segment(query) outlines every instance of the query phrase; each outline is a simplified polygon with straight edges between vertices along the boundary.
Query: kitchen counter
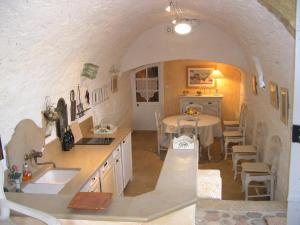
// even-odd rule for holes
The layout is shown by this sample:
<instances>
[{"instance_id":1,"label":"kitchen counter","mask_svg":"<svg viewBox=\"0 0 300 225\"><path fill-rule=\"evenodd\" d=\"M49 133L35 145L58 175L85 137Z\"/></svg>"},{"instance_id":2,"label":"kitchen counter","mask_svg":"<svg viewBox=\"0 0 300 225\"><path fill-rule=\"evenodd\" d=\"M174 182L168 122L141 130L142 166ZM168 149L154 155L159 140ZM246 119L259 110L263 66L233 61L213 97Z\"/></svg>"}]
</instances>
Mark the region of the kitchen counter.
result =
<instances>
[{"instance_id":1,"label":"kitchen counter","mask_svg":"<svg viewBox=\"0 0 300 225\"><path fill-rule=\"evenodd\" d=\"M60 150L59 142L51 143L45 154L45 161L52 160L57 164L57 167L68 168L81 168L80 172L60 191L58 195L36 194L14 193L6 193L8 199L49 213L60 219L84 220L145 222L158 218L170 213L190 206L196 203L197 199L196 192L196 187L198 163L198 149L190 150L177 150L169 149L162 169L155 190L135 197L113 197L110 207L106 210L101 211L79 210L68 209L67 206L74 195L103 163L122 140L131 131L128 129L119 129L114 136L116 138L111 145L105 146L77 146L72 150L68 152L64 152Z\"/></svg>"}]
</instances>

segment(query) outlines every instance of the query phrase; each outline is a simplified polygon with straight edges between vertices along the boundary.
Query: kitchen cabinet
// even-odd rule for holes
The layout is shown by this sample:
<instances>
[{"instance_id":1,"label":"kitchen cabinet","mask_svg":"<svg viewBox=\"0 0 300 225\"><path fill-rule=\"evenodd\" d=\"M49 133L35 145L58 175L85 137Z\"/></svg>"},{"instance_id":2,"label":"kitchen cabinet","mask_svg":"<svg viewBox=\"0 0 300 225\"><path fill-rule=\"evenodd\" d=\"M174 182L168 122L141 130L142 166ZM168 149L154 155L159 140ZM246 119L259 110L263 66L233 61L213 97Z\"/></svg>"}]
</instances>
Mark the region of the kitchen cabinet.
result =
<instances>
[{"instance_id":1,"label":"kitchen cabinet","mask_svg":"<svg viewBox=\"0 0 300 225\"><path fill-rule=\"evenodd\" d=\"M93 175L81 189L80 192L100 192L100 178L99 173L97 170Z\"/></svg>"},{"instance_id":2,"label":"kitchen cabinet","mask_svg":"<svg viewBox=\"0 0 300 225\"><path fill-rule=\"evenodd\" d=\"M100 169L100 178L101 192L107 192L115 194L115 175L114 171L113 158L111 154L110 156L103 165Z\"/></svg>"},{"instance_id":3,"label":"kitchen cabinet","mask_svg":"<svg viewBox=\"0 0 300 225\"><path fill-rule=\"evenodd\" d=\"M115 194L119 196L123 194L123 188L124 190L123 181L123 169L122 160L121 151L121 147L120 145L114 150L113 155L114 163L115 181Z\"/></svg>"},{"instance_id":4,"label":"kitchen cabinet","mask_svg":"<svg viewBox=\"0 0 300 225\"><path fill-rule=\"evenodd\" d=\"M130 180L131 180L133 175L132 166L132 148L131 137L131 133L129 133L124 139L121 144L122 161L123 175L123 187L125 188L129 181Z\"/></svg>"},{"instance_id":5,"label":"kitchen cabinet","mask_svg":"<svg viewBox=\"0 0 300 225\"><path fill-rule=\"evenodd\" d=\"M223 97L222 95L217 95L219 96L180 96L180 111L181 113L185 113L187 105L193 104L202 105L203 107L203 113L206 114L216 116L220 118L221 118L221 105Z\"/></svg>"}]
</instances>

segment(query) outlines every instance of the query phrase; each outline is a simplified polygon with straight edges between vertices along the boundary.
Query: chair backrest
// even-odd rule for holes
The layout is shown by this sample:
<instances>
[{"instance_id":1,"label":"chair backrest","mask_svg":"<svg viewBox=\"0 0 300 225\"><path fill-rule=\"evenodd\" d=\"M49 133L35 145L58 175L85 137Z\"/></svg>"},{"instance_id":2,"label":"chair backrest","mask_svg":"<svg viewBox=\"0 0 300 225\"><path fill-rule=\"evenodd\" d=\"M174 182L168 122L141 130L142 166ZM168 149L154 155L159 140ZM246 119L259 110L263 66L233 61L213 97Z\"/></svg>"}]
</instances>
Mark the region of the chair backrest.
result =
<instances>
[{"instance_id":1,"label":"chair backrest","mask_svg":"<svg viewBox=\"0 0 300 225\"><path fill-rule=\"evenodd\" d=\"M191 103L193 104L188 104L185 108L185 112L186 112L191 108L198 112L199 114L203 113L204 107L202 105Z\"/></svg>"},{"instance_id":2,"label":"chair backrest","mask_svg":"<svg viewBox=\"0 0 300 225\"><path fill-rule=\"evenodd\" d=\"M267 137L267 127L266 123L262 122L258 122L256 125L256 127L254 135L252 144L256 147L259 158L261 160L262 157L261 154L265 148Z\"/></svg>"},{"instance_id":3,"label":"chair backrest","mask_svg":"<svg viewBox=\"0 0 300 225\"><path fill-rule=\"evenodd\" d=\"M241 111L239 121L239 129L243 134L243 136L245 136L246 128L246 120L248 109L247 105L244 102L241 106Z\"/></svg>"},{"instance_id":4,"label":"chair backrest","mask_svg":"<svg viewBox=\"0 0 300 225\"><path fill-rule=\"evenodd\" d=\"M192 137L196 136L197 138L198 132L198 124L199 118L195 116L191 116L185 115L186 116L181 116L177 118L177 125L178 135L180 136L184 134L185 135Z\"/></svg>"},{"instance_id":5,"label":"chair backrest","mask_svg":"<svg viewBox=\"0 0 300 225\"><path fill-rule=\"evenodd\" d=\"M155 111L155 118L156 124L158 144L160 144L162 140L163 132L163 126L161 120L161 115L159 111Z\"/></svg>"}]
</instances>

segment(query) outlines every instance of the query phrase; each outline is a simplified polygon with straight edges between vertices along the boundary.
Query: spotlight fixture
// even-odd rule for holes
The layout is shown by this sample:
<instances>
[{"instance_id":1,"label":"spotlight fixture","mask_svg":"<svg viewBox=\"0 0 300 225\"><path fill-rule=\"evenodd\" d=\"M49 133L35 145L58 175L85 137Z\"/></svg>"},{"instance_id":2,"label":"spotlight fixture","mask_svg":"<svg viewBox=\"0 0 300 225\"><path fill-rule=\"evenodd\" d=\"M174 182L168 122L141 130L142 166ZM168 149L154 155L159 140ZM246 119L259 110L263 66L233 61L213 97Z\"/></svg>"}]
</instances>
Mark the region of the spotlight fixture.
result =
<instances>
[{"instance_id":1,"label":"spotlight fixture","mask_svg":"<svg viewBox=\"0 0 300 225\"><path fill-rule=\"evenodd\" d=\"M171 15L173 18L172 23L174 27L175 32L180 35L185 35L191 32L192 28L192 21L193 23L194 19L187 19L184 15L182 9L178 6L177 1L178 0L169 0L169 5L164 9L168 12L172 14Z\"/></svg>"},{"instance_id":2,"label":"spotlight fixture","mask_svg":"<svg viewBox=\"0 0 300 225\"><path fill-rule=\"evenodd\" d=\"M192 28L190 24L184 21L180 21L180 22L176 24L174 28L176 33L181 35L185 35L189 33L190 33Z\"/></svg>"}]
</instances>

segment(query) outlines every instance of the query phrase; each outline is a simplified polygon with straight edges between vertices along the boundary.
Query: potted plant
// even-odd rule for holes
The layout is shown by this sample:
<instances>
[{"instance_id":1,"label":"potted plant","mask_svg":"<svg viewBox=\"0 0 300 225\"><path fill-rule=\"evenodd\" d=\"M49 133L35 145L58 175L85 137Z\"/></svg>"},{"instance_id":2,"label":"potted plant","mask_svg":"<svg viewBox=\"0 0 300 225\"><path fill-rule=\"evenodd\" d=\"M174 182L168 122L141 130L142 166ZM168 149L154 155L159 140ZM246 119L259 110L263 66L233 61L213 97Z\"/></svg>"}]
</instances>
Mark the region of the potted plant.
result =
<instances>
[{"instance_id":1,"label":"potted plant","mask_svg":"<svg viewBox=\"0 0 300 225\"><path fill-rule=\"evenodd\" d=\"M59 119L59 115L54 106L54 104L52 104L49 96L48 95L45 99L45 108L42 112L42 114L46 122L46 126L45 135L47 137L51 135L52 129L54 122L55 122Z\"/></svg>"}]
</instances>

